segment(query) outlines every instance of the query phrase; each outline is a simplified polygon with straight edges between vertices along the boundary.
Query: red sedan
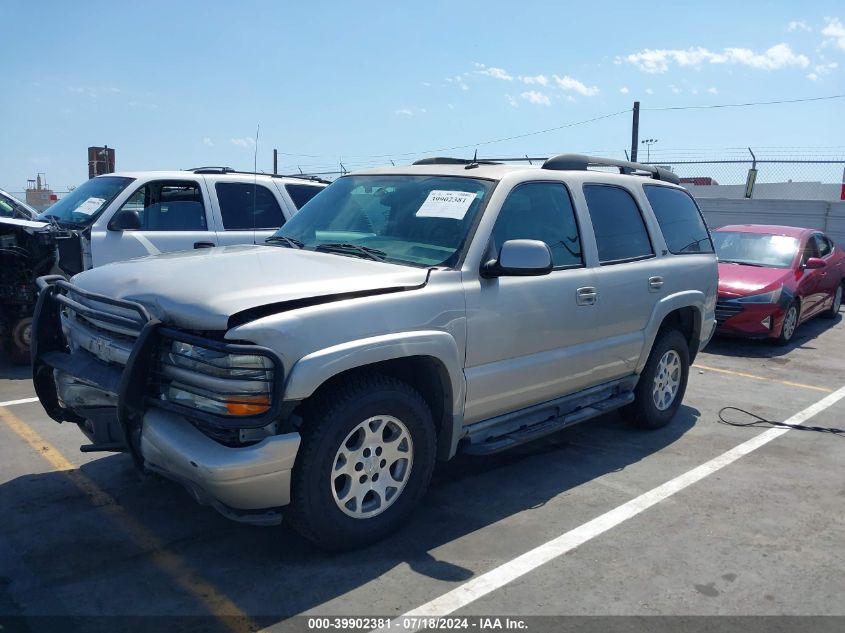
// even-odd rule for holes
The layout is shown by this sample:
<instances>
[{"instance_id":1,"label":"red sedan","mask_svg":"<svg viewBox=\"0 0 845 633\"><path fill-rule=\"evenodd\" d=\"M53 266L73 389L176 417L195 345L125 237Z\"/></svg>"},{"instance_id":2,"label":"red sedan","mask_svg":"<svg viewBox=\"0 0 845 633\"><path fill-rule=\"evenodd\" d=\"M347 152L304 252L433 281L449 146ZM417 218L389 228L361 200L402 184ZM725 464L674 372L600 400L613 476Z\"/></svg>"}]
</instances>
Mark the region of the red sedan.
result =
<instances>
[{"instance_id":1,"label":"red sedan","mask_svg":"<svg viewBox=\"0 0 845 633\"><path fill-rule=\"evenodd\" d=\"M845 252L823 233L816 230L782 226L756 225L729 225L714 231L712 235L719 261L719 281L716 314L718 333L758 338L772 338L781 344L788 344L800 323L818 315L833 318L837 315L842 299L845 270Z\"/></svg>"}]
</instances>

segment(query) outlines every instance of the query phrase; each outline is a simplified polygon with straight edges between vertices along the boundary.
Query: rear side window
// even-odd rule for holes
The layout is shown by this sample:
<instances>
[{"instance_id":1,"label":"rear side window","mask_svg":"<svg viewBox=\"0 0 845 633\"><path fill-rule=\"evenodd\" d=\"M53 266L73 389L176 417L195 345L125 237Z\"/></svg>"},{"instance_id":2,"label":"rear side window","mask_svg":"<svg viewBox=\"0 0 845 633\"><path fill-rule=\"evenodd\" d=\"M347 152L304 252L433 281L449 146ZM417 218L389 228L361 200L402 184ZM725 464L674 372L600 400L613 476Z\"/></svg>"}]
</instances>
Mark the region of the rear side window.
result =
<instances>
[{"instance_id":1,"label":"rear side window","mask_svg":"<svg viewBox=\"0 0 845 633\"><path fill-rule=\"evenodd\" d=\"M284 218L278 202L272 192L267 188L261 185L245 183L229 183L219 182L215 186L220 208L224 229L234 230L276 229L284 225Z\"/></svg>"},{"instance_id":2,"label":"rear side window","mask_svg":"<svg viewBox=\"0 0 845 633\"><path fill-rule=\"evenodd\" d=\"M284 186L293 201L298 210L324 188L310 185L288 184Z\"/></svg>"},{"instance_id":3,"label":"rear side window","mask_svg":"<svg viewBox=\"0 0 845 633\"><path fill-rule=\"evenodd\" d=\"M646 227L637 204L629 192L618 186L586 184L583 188L593 226L598 249L600 264L610 264L647 258L654 255Z\"/></svg>"},{"instance_id":4,"label":"rear side window","mask_svg":"<svg viewBox=\"0 0 845 633\"><path fill-rule=\"evenodd\" d=\"M699 211L690 195L680 190L660 186L646 185L644 190L663 234L669 251L675 254L704 253L714 253L713 246L705 224Z\"/></svg>"},{"instance_id":5,"label":"rear side window","mask_svg":"<svg viewBox=\"0 0 845 633\"><path fill-rule=\"evenodd\" d=\"M563 184L546 182L533 182L517 186L508 196L501 209L493 231L493 243L497 253L504 241L518 239L527 239L544 241L551 251L554 268L582 266L582 254L578 228L568 190Z\"/></svg>"}]
</instances>

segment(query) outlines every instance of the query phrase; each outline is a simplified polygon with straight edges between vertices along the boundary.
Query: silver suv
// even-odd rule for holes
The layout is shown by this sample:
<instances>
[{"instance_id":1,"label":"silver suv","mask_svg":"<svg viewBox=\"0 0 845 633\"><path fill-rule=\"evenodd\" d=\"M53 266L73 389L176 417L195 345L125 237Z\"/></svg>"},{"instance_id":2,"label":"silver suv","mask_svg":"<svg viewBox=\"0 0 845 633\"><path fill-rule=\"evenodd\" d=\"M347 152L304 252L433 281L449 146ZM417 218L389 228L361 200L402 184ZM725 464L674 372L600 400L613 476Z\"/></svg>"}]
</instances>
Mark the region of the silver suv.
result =
<instances>
[{"instance_id":1,"label":"silver suv","mask_svg":"<svg viewBox=\"0 0 845 633\"><path fill-rule=\"evenodd\" d=\"M70 281L43 277L34 331L34 381L39 398L53 420L75 422L91 442L83 451L127 451L142 471L158 473L184 484L194 497L234 519L263 524L287 520L306 537L327 548L348 548L379 539L406 518L427 488L436 459L448 460L458 452L485 454L503 450L615 409L637 426L654 429L671 421L682 401L692 359L708 341L714 329L718 266L709 233L695 202L671 173L651 166L565 154L536 168L439 158L344 176L307 204L263 246L235 246L144 258L83 272Z\"/></svg>"}]
</instances>

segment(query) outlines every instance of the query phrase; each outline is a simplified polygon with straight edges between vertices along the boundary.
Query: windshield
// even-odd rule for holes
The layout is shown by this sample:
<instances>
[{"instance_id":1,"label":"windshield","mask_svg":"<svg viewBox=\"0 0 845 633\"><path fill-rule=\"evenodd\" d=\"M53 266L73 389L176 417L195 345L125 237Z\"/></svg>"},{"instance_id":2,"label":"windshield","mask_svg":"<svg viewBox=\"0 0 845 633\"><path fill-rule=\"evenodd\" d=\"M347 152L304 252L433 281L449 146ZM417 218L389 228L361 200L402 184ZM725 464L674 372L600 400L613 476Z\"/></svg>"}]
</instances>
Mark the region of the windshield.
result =
<instances>
[{"instance_id":1,"label":"windshield","mask_svg":"<svg viewBox=\"0 0 845 633\"><path fill-rule=\"evenodd\" d=\"M797 238L780 235L725 231L714 231L712 235L718 258L720 262L779 268L790 268L796 254L799 242Z\"/></svg>"},{"instance_id":2,"label":"windshield","mask_svg":"<svg viewBox=\"0 0 845 633\"><path fill-rule=\"evenodd\" d=\"M69 224L90 224L107 205L134 179L125 177L101 176L89 180L65 196L39 215L37 219L48 221L52 219L60 223Z\"/></svg>"},{"instance_id":3,"label":"windshield","mask_svg":"<svg viewBox=\"0 0 845 633\"><path fill-rule=\"evenodd\" d=\"M493 186L493 182L479 179L442 176L370 175L342 177L311 200L270 239L270 243L291 247L299 244L304 248L416 266L452 266L456 264L472 224Z\"/></svg>"},{"instance_id":4,"label":"windshield","mask_svg":"<svg viewBox=\"0 0 845 633\"><path fill-rule=\"evenodd\" d=\"M5 217L29 220L33 219L38 214L33 208L3 191L0 191L0 217Z\"/></svg>"}]
</instances>

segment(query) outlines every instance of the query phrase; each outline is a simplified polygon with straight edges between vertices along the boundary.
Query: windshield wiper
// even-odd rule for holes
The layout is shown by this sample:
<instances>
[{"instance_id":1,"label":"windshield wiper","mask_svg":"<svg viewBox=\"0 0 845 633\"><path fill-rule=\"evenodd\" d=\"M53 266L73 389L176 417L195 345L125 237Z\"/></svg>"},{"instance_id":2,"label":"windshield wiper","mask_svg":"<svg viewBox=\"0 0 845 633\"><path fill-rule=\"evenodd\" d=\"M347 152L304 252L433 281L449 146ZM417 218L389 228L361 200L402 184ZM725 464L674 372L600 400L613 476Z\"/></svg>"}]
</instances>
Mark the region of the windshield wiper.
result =
<instances>
[{"instance_id":1,"label":"windshield wiper","mask_svg":"<svg viewBox=\"0 0 845 633\"><path fill-rule=\"evenodd\" d=\"M287 245L289 247L293 247L298 249L302 249L304 247L304 243L296 239L285 236L272 236L265 239L265 243L279 243Z\"/></svg>"},{"instance_id":2,"label":"windshield wiper","mask_svg":"<svg viewBox=\"0 0 845 633\"><path fill-rule=\"evenodd\" d=\"M728 263L756 267L767 267L763 264L755 263L751 262L735 260L719 259L719 263Z\"/></svg>"},{"instance_id":3,"label":"windshield wiper","mask_svg":"<svg viewBox=\"0 0 845 633\"><path fill-rule=\"evenodd\" d=\"M377 261L384 261L387 255L384 251L352 243L325 243L317 246L314 250L319 252L320 251L344 253L362 256Z\"/></svg>"}]
</instances>

